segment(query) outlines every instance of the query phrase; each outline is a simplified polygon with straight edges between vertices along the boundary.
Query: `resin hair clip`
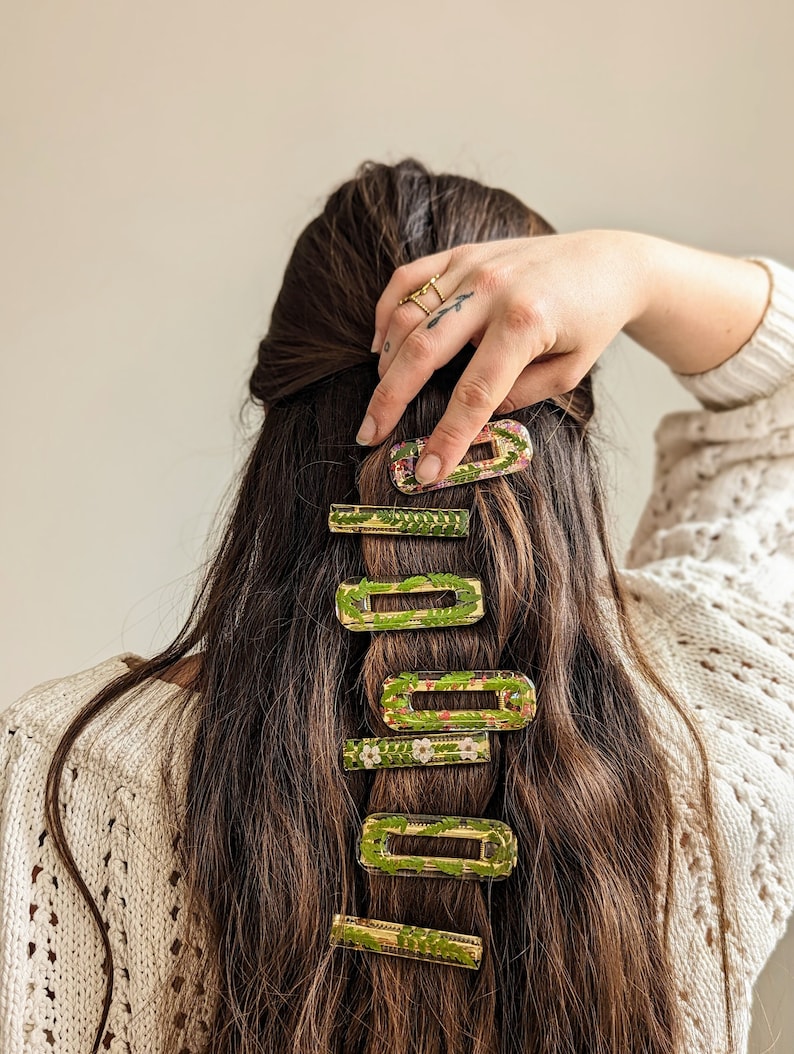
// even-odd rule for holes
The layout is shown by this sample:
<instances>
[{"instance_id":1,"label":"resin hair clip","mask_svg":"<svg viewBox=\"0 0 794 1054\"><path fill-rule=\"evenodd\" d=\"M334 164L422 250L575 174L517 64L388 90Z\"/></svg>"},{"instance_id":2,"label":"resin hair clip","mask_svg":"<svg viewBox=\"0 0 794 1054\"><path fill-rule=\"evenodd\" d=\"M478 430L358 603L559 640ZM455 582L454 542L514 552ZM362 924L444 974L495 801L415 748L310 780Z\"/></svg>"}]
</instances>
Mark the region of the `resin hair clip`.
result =
<instances>
[{"instance_id":1,"label":"resin hair clip","mask_svg":"<svg viewBox=\"0 0 794 1054\"><path fill-rule=\"evenodd\" d=\"M361 951L367 951L456 966L477 970L481 964L483 947L481 937L359 917L338 914L333 917L329 941L331 945Z\"/></svg>"},{"instance_id":2,"label":"resin hair clip","mask_svg":"<svg viewBox=\"0 0 794 1054\"><path fill-rule=\"evenodd\" d=\"M529 466L533 455L531 439L525 426L513 419L501 419L487 423L474 439L472 445L492 443L496 451L491 458L481 459L458 465L445 477L428 484L419 483L414 474L416 463L429 437L422 437L394 445L390 451L390 471L394 485L402 492L411 494L474 482L519 471Z\"/></svg>"},{"instance_id":3,"label":"resin hair clip","mask_svg":"<svg viewBox=\"0 0 794 1054\"><path fill-rule=\"evenodd\" d=\"M331 504L327 525L332 533L357 533L398 535L426 535L444 537L464 537L468 535L469 525L469 513L467 509L427 509L390 506L382 507L376 506Z\"/></svg>"},{"instance_id":4,"label":"resin hair clip","mask_svg":"<svg viewBox=\"0 0 794 1054\"><path fill-rule=\"evenodd\" d=\"M517 861L517 843L512 829L503 822L491 819L451 816L375 813L364 818L358 845L359 862L370 873L397 876L448 877L467 880L504 879L511 873ZM480 854L478 858L393 853L390 842L396 836L416 836L431 839L439 837L480 841Z\"/></svg>"},{"instance_id":5,"label":"resin hair clip","mask_svg":"<svg viewBox=\"0 0 794 1054\"><path fill-rule=\"evenodd\" d=\"M536 709L536 697L533 682L523 674L509 670L444 672L432 671L402 672L383 681L381 703L383 721L393 729L413 732L468 731L490 730L499 732L514 730L525 726L533 719ZM414 707L415 694L444 691L495 692L497 707L484 709L422 709Z\"/></svg>"},{"instance_id":6,"label":"resin hair clip","mask_svg":"<svg viewBox=\"0 0 794 1054\"><path fill-rule=\"evenodd\" d=\"M488 734L480 732L472 735L454 734L440 734L424 737L404 736L400 737L372 738L346 741L343 756L344 769L351 770L397 767L410 767L481 763L490 761L490 746Z\"/></svg>"},{"instance_id":7,"label":"resin hair clip","mask_svg":"<svg viewBox=\"0 0 794 1054\"><path fill-rule=\"evenodd\" d=\"M473 577L466 577L448 573L428 573L403 578L393 577L371 580L366 578L345 580L338 587L336 593L336 615L344 627L352 631L371 631L452 627L475 623L485 615L481 581ZM419 594L452 590L455 594L455 603L445 606L384 612L374 612L371 607L371 596L378 594Z\"/></svg>"}]
</instances>

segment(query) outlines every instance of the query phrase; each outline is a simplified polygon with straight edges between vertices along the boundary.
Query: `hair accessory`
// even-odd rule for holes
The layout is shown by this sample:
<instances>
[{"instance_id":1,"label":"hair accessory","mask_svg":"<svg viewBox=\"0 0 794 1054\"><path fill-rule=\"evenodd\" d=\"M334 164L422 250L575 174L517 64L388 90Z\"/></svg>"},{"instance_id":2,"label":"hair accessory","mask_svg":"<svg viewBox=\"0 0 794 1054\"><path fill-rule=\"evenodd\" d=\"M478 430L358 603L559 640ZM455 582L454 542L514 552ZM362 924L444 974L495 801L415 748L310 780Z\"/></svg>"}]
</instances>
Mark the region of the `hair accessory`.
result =
<instances>
[{"instance_id":1,"label":"hair accessory","mask_svg":"<svg viewBox=\"0 0 794 1054\"><path fill-rule=\"evenodd\" d=\"M447 573L427 573L403 578L388 577L373 581L366 578L345 580L338 587L336 593L336 614L343 626L352 631L370 631L450 627L472 624L484 616L484 604L481 581L477 578ZM371 611L371 598L373 594L395 594L451 591L455 593L455 603L447 606L386 612Z\"/></svg>"},{"instance_id":2,"label":"hair accessory","mask_svg":"<svg viewBox=\"0 0 794 1054\"><path fill-rule=\"evenodd\" d=\"M330 935L330 945L352 949L392 955L478 970L482 957L482 940L477 936L450 932L372 919L336 914L333 918Z\"/></svg>"},{"instance_id":3,"label":"hair accessory","mask_svg":"<svg viewBox=\"0 0 794 1054\"><path fill-rule=\"evenodd\" d=\"M432 483L423 484L416 480L415 471L416 463L429 437L423 437L396 444L390 449L390 470L393 483L401 492L410 494L434 490L504 475L522 470L529 466L533 455L532 443L525 425L511 419L500 419L486 423L471 445L493 443L496 452L491 458L476 460L458 465L445 477Z\"/></svg>"},{"instance_id":4,"label":"hair accessory","mask_svg":"<svg viewBox=\"0 0 794 1054\"><path fill-rule=\"evenodd\" d=\"M446 299L442 294L437 285L437 281L441 275L437 274L432 277L423 285L398 301L400 307L410 300L422 309L426 315L432 315L432 310L426 306L423 302L418 299L421 296L426 295L431 287L435 291L439 298L441 303L445 303Z\"/></svg>"},{"instance_id":5,"label":"hair accessory","mask_svg":"<svg viewBox=\"0 0 794 1054\"><path fill-rule=\"evenodd\" d=\"M343 755L344 769L351 770L396 767L413 767L490 762L490 746L488 734L479 732L472 735L456 734L440 734L423 737L406 736L386 738L371 738L346 741Z\"/></svg>"},{"instance_id":6,"label":"hair accessory","mask_svg":"<svg viewBox=\"0 0 794 1054\"><path fill-rule=\"evenodd\" d=\"M390 728L412 732L467 731L487 730L501 732L525 727L533 719L536 709L535 689L531 680L523 674L510 671L497 670L493 671L464 671L448 672L430 671L402 672L385 680L382 687L381 703L383 720ZM496 692L498 707L487 709L414 709L414 693L445 691Z\"/></svg>"},{"instance_id":7,"label":"hair accessory","mask_svg":"<svg viewBox=\"0 0 794 1054\"><path fill-rule=\"evenodd\" d=\"M469 513L467 509L427 509L392 506L381 507L377 506L331 504L327 525L332 533L351 533L421 535L429 535L447 537L463 537L468 535Z\"/></svg>"},{"instance_id":8,"label":"hair accessory","mask_svg":"<svg viewBox=\"0 0 794 1054\"><path fill-rule=\"evenodd\" d=\"M363 821L358 847L359 861L368 872L400 876L450 877L469 880L502 879L511 873L517 861L517 846L514 834L509 826L498 820L451 816L374 813L367 816ZM442 837L480 841L480 856L476 859L461 857L396 854L391 851L390 844L394 836Z\"/></svg>"}]
</instances>

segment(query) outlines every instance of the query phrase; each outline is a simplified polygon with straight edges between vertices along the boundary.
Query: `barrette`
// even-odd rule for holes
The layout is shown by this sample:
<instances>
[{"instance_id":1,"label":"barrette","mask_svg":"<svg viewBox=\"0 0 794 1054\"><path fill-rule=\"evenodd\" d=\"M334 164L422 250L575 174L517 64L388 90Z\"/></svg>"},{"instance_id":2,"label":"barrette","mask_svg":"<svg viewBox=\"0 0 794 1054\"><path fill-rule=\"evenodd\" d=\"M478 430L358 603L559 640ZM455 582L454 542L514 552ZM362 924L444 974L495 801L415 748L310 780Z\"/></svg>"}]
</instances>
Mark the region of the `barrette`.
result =
<instances>
[{"instance_id":1,"label":"barrette","mask_svg":"<svg viewBox=\"0 0 794 1054\"><path fill-rule=\"evenodd\" d=\"M480 732L471 735L457 734L440 734L424 737L404 736L398 737L370 738L346 741L343 754L343 763L346 770L398 767L411 767L479 763L490 761L490 746L488 734Z\"/></svg>"},{"instance_id":2,"label":"barrette","mask_svg":"<svg viewBox=\"0 0 794 1054\"><path fill-rule=\"evenodd\" d=\"M359 505L331 504L328 520L329 531L336 533L361 533L395 535L427 535L443 537L464 537L468 535L469 525L469 513L467 509L427 509L392 506L387 507Z\"/></svg>"},{"instance_id":3,"label":"barrette","mask_svg":"<svg viewBox=\"0 0 794 1054\"><path fill-rule=\"evenodd\" d=\"M329 942L333 946L397 956L477 970L481 964L483 947L481 938L477 936L347 915L337 914L333 918Z\"/></svg>"},{"instance_id":4,"label":"barrette","mask_svg":"<svg viewBox=\"0 0 794 1054\"><path fill-rule=\"evenodd\" d=\"M513 830L506 824L498 820L453 816L375 813L364 818L358 844L358 860L370 874L384 873L393 876L449 877L467 880L504 879L511 873L517 861L517 845ZM480 854L475 858L394 853L390 845L395 836L416 836L431 839L439 837L480 841Z\"/></svg>"},{"instance_id":5,"label":"barrette","mask_svg":"<svg viewBox=\"0 0 794 1054\"><path fill-rule=\"evenodd\" d=\"M525 426L513 419L500 419L487 423L474 439L472 446L488 443L492 443L496 451L492 457L473 461L458 465L446 477L427 484L420 483L415 476L416 463L429 437L426 436L396 444L390 449L390 471L394 485L402 492L411 494L474 482L519 471L529 466L533 455L531 439Z\"/></svg>"},{"instance_id":6,"label":"barrette","mask_svg":"<svg viewBox=\"0 0 794 1054\"><path fill-rule=\"evenodd\" d=\"M486 730L500 732L514 730L525 726L533 719L536 709L536 694L532 681L524 674L502 670L489 671L459 671L451 672L429 671L402 672L383 681L380 703L384 722L391 728L410 732L467 731ZM469 709L423 709L415 707L416 693L439 692L443 691L496 692L496 707Z\"/></svg>"},{"instance_id":7,"label":"barrette","mask_svg":"<svg viewBox=\"0 0 794 1054\"><path fill-rule=\"evenodd\" d=\"M477 578L447 573L427 573L405 577L388 577L376 580L366 578L345 580L338 587L336 593L336 613L341 624L350 631L370 631L450 627L470 624L478 621L485 615L481 581ZM445 606L385 612L372 611L371 600L373 595L421 594L441 591L454 591L455 603Z\"/></svg>"}]
</instances>

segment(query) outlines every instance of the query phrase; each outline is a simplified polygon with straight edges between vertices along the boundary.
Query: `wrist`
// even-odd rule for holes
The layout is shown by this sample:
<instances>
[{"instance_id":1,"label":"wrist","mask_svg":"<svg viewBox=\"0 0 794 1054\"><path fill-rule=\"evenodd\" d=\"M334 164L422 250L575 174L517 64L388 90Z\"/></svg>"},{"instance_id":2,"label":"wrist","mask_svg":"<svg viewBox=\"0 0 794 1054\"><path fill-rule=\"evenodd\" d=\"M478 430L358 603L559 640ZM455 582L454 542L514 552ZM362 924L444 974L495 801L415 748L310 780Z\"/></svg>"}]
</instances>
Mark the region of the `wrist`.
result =
<instances>
[{"instance_id":1,"label":"wrist","mask_svg":"<svg viewBox=\"0 0 794 1054\"><path fill-rule=\"evenodd\" d=\"M769 280L763 269L750 261L697 248L651 236L641 236L634 243L640 264L642 290L630 321L622 328L625 333L681 375L708 372L737 352L751 336L763 315L769 292Z\"/></svg>"},{"instance_id":2,"label":"wrist","mask_svg":"<svg viewBox=\"0 0 794 1054\"><path fill-rule=\"evenodd\" d=\"M613 231L618 241L621 254L630 277L630 293L626 320L622 331L627 332L632 325L642 319L649 309L654 292L656 281L655 277L659 259L661 239L639 232L625 230Z\"/></svg>"}]
</instances>

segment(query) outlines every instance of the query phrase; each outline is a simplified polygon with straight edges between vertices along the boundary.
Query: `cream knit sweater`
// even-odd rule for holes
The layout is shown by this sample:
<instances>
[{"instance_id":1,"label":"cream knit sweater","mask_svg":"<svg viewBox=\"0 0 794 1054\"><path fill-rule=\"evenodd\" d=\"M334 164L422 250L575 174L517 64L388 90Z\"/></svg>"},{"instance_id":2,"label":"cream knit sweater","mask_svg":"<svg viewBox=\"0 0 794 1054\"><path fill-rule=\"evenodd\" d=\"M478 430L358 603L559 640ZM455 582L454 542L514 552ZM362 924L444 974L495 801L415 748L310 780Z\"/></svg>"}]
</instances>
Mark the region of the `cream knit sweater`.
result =
<instances>
[{"instance_id":1,"label":"cream knit sweater","mask_svg":"<svg viewBox=\"0 0 794 1054\"><path fill-rule=\"evenodd\" d=\"M735 901L735 920L728 937L737 972L737 1036L745 1049L752 985L782 934L794 900L794 271L763 258L773 280L769 306L753 337L732 359L705 374L681 379L706 409L667 416L657 430L658 460L654 490L638 528L625 577L637 630L651 660L695 717L709 752L716 809ZM189 983L173 973L174 956L185 939L182 882L162 792L162 758L169 729L190 723L169 721L169 713L190 703L188 695L173 684L151 683L117 716L103 717L82 737L67 767L62 792L67 829L79 866L105 917L116 966L116 984L103 1049L157 1054L158 999L163 986ZM121 655L85 671L35 687L6 712L0 760L0 1052L38 1051L77 1054L90 1050L104 991L101 944L84 905L53 852L43 821L43 791L48 764L60 733L84 701L127 668ZM686 1054L720 1054L725 1048L721 981L713 887L690 741L666 701L648 692L647 705L669 757L678 811L673 941L680 1000L687 1031ZM185 1027L184 1051L200 1051L209 997L200 990L182 993L196 1012ZM184 752L178 749L172 775L179 790L184 776ZM191 937L190 953L201 954L201 937ZM209 963L204 973L204 991L212 989Z\"/></svg>"}]
</instances>

